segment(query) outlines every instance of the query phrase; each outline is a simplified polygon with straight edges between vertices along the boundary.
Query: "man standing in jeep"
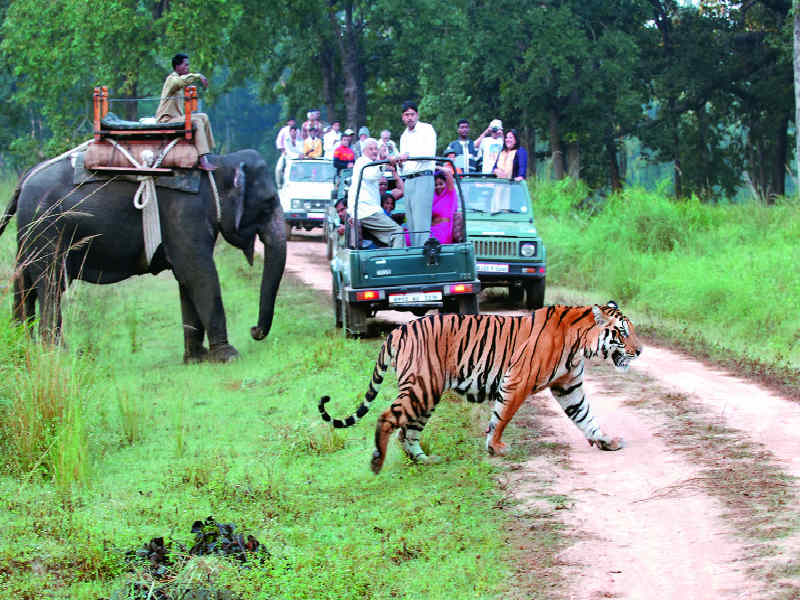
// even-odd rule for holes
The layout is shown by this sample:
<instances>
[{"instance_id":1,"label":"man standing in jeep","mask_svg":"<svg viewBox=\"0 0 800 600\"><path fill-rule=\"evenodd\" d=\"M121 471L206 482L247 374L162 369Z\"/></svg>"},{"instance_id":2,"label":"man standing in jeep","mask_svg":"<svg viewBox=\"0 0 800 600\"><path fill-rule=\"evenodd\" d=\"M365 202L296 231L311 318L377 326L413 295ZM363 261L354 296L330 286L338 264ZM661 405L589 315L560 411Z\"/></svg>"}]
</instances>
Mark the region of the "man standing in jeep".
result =
<instances>
[{"instance_id":1,"label":"man standing in jeep","mask_svg":"<svg viewBox=\"0 0 800 600\"><path fill-rule=\"evenodd\" d=\"M405 178L405 196L407 200L407 222L411 246L422 246L430 236L431 216L434 188L434 161L408 161L409 157L435 157L437 138L434 128L428 123L420 122L416 103L407 100L402 106L402 118L407 128L400 137L400 153L396 158L402 165Z\"/></svg>"}]
</instances>

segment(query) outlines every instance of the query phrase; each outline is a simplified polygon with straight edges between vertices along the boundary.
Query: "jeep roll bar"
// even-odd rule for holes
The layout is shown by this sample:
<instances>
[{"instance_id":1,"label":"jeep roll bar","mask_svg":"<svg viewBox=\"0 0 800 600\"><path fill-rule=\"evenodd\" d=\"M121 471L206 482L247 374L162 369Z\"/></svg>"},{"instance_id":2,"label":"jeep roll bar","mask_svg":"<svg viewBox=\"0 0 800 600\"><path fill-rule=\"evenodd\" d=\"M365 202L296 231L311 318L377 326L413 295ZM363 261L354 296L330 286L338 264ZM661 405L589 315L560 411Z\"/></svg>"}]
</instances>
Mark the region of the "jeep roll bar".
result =
<instances>
[{"instance_id":1,"label":"jeep roll bar","mask_svg":"<svg viewBox=\"0 0 800 600\"><path fill-rule=\"evenodd\" d=\"M358 201L360 194L361 186L363 179L359 176L359 181L355 196L355 201L353 209L353 230L356 232L355 239L350 242L356 245L356 250L360 241L357 234L360 230L357 214ZM445 157L426 157L410 156L406 161L433 161L437 164L442 163L449 163L455 173L455 165L452 159ZM461 215L466 215L466 207L460 184L459 177L454 174L453 179L456 186ZM362 170L369 167L385 165L390 163L390 160L379 160L365 164L362 168ZM461 239L466 240L466 216L461 223L463 230ZM399 174L401 179L405 179L404 174ZM420 233L410 231L407 233Z\"/></svg>"}]
</instances>

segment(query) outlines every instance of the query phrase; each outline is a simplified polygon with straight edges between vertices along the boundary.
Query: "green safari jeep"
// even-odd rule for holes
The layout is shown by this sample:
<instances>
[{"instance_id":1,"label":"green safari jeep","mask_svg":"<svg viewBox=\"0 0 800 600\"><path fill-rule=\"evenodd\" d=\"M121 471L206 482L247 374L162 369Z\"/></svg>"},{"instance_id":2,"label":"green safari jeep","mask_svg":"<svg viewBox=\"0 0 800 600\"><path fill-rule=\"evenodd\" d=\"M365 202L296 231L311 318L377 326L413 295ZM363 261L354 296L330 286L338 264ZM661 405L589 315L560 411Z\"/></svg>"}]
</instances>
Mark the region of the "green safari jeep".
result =
<instances>
[{"instance_id":1,"label":"green safari jeep","mask_svg":"<svg viewBox=\"0 0 800 600\"><path fill-rule=\"evenodd\" d=\"M546 277L546 250L535 226L532 204L526 182L495 178L495 175L469 174L460 177L461 190L464 196L468 218L467 225L467 239L473 243L475 252L477 273L484 288L499 286L509 287L509 300L517 305L522 303L524 292L526 309L540 309L544 304Z\"/></svg>"},{"instance_id":2,"label":"green safari jeep","mask_svg":"<svg viewBox=\"0 0 800 600\"><path fill-rule=\"evenodd\" d=\"M343 328L347 337L359 337L367 332L367 319L382 310L408 311L421 316L431 309L462 314L477 314L480 282L476 276L473 245L466 241L464 200L455 177L459 208L453 220L455 243L442 244L430 237L423 246L409 246L394 248L378 245L359 224L357 218L350 218L344 229L344 235L339 234L331 261L333 305L336 326ZM436 160L438 164L449 159L423 157L410 160ZM404 215L395 210L391 216L400 223ZM388 161L375 161L365 166L383 166ZM354 196L357 208L360 185Z\"/></svg>"}]
</instances>

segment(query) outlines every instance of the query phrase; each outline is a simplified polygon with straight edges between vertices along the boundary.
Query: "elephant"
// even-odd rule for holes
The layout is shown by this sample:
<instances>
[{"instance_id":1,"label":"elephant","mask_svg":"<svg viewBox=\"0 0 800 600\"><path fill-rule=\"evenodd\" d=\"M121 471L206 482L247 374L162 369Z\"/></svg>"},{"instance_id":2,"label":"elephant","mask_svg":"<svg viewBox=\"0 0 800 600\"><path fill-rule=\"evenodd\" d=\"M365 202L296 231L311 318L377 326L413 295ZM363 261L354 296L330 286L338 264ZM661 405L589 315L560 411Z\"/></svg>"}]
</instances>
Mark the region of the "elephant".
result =
<instances>
[{"instance_id":1,"label":"elephant","mask_svg":"<svg viewBox=\"0 0 800 600\"><path fill-rule=\"evenodd\" d=\"M218 169L211 172L218 190L219 208L206 172L202 172L197 193L157 187L157 199L162 241L147 264L141 211L132 205L139 183L118 177L75 185L73 159L69 153L36 167L22 177L0 222L0 236L12 217L17 214L18 253L14 281L14 319L30 323L35 316L35 302L39 302L39 334L42 339L56 343L61 342L61 296L73 278L100 284L115 283L135 275L171 270L178 282L184 335L184 362L229 362L239 353L228 341L225 315L213 252L218 234L241 251L252 266L256 234L264 244L264 263L260 289L258 322L250 331L255 340L265 339L272 325L276 296L286 263L286 227L270 169L257 150L243 150L224 155L209 156Z\"/></svg>"}]
</instances>

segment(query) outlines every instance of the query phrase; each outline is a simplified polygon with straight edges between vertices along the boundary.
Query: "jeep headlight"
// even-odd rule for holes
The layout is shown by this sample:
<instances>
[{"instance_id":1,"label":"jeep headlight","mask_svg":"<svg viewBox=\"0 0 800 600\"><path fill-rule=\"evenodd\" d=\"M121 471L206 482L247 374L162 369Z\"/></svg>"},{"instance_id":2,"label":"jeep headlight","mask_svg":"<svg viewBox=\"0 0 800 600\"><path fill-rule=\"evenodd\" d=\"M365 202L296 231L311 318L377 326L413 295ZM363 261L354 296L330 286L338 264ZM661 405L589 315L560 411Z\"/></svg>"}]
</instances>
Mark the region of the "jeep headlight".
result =
<instances>
[{"instance_id":1,"label":"jeep headlight","mask_svg":"<svg viewBox=\"0 0 800 600\"><path fill-rule=\"evenodd\" d=\"M294 209L299 209L303 207L303 200L294 198L291 201L291 208Z\"/></svg>"},{"instance_id":2,"label":"jeep headlight","mask_svg":"<svg viewBox=\"0 0 800 600\"><path fill-rule=\"evenodd\" d=\"M532 242L523 242L520 246L520 252L521 256L528 257L533 257L536 253L536 244Z\"/></svg>"}]
</instances>

